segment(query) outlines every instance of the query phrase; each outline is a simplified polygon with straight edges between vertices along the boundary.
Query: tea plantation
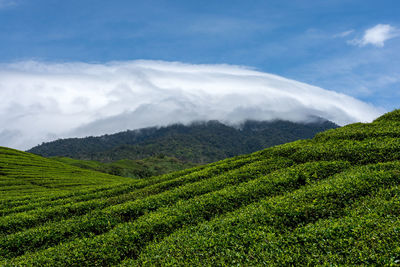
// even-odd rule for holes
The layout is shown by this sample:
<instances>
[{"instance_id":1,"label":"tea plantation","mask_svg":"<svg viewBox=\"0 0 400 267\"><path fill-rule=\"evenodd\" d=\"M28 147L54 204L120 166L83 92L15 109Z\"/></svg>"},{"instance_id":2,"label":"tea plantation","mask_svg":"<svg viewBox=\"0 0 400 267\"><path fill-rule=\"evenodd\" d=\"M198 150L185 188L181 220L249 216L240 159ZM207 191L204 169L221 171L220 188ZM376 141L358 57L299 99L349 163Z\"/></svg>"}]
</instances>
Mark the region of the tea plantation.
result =
<instances>
[{"instance_id":1,"label":"tea plantation","mask_svg":"<svg viewBox=\"0 0 400 267\"><path fill-rule=\"evenodd\" d=\"M78 168L53 160L6 148L0 148L0 266L169 266L330 265L400 265L400 110L395 110L368 124L359 123L321 133L311 140L304 140L273 147L248 155L228 159L207 165L141 180L118 177Z\"/></svg>"}]
</instances>

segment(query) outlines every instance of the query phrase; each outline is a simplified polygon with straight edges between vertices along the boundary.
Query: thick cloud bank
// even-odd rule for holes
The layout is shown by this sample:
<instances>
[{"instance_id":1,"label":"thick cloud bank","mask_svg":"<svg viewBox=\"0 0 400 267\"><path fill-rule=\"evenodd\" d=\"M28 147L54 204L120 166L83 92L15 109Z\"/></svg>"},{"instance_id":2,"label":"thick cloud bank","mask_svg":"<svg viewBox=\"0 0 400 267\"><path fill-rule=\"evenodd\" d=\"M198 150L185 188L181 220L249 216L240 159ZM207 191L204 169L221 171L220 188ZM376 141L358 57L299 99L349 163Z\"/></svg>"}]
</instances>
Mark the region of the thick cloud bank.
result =
<instances>
[{"instance_id":1,"label":"thick cloud bank","mask_svg":"<svg viewBox=\"0 0 400 267\"><path fill-rule=\"evenodd\" d=\"M308 120L312 116L319 116L333 121L341 125L359 121L370 121L381 113L375 108L348 96L277 76L238 66L224 65L195 65L179 63L152 61L113 62L104 64L68 63L59 64L35 62L34 61L0 65L0 145L23 149L27 149L39 143L65 137L97 135L150 126L165 125L175 122L186 123L195 120L217 119L225 122L236 123L246 119L258 119L262 120L283 119L294 121Z\"/></svg>"}]
</instances>

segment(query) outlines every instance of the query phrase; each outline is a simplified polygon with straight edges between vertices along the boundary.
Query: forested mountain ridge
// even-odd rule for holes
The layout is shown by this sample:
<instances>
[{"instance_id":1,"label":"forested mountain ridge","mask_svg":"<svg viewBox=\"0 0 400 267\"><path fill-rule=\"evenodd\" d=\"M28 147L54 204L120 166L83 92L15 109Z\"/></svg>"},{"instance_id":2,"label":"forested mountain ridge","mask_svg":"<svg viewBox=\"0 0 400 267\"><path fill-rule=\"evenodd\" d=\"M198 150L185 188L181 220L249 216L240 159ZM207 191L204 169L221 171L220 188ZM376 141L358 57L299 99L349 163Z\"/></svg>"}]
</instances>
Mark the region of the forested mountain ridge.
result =
<instances>
[{"instance_id":1,"label":"forested mountain ridge","mask_svg":"<svg viewBox=\"0 0 400 267\"><path fill-rule=\"evenodd\" d=\"M311 138L318 132L338 127L336 124L322 119L316 119L315 122L303 123L295 123L287 121L246 121L237 127L229 126L217 121L199 122L188 125L176 124L160 128L154 127L95 137L61 139L31 148L28 152L48 157L59 156L89 160L96 160L106 162L127 159L135 160L155 156L160 154L177 158L184 161L199 163L207 163L242 154L250 153L271 146L301 139Z\"/></svg>"},{"instance_id":2,"label":"forested mountain ridge","mask_svg":"<svg viewBox=\"0 0 400 267\"><path fill-rule=\"evenodd\" d=\"M35 155L0 147L0 266L243 266L314 266L318 265L351 266L398 266L400 262L400 109L380 117L371 123L358 123L320 133L310 140L301 140L174 173L139 180L117 177L83 170Z\"/></svg>"}]
</instances>

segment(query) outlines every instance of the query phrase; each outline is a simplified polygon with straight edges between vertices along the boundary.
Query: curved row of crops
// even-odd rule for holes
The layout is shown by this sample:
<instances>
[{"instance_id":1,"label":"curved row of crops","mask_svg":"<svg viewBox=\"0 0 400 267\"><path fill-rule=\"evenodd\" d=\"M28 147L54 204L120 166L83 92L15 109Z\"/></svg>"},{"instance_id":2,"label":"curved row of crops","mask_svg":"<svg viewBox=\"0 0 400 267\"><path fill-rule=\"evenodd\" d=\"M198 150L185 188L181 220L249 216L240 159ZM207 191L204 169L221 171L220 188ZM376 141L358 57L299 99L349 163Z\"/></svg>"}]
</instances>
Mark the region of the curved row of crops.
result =
<instances>
[{"instance_id":1,"label":"curved row of crops","mask_svg":"<svg viewBox=\"0 0 400 267\"><path fill-rule=\"evenodd\" d=\"M0 265L9 266L96 266L121 265L125 266L158 265L229 265L366 264L379 265L400 263L400 222L400 111L394 111L369 124L355 124L318 134L313 140L303 140L267 149L252 154L229 159L204 166L143 180L132 180L79 169L33 155L0 147Z\"/></svg>"}]
</instances>

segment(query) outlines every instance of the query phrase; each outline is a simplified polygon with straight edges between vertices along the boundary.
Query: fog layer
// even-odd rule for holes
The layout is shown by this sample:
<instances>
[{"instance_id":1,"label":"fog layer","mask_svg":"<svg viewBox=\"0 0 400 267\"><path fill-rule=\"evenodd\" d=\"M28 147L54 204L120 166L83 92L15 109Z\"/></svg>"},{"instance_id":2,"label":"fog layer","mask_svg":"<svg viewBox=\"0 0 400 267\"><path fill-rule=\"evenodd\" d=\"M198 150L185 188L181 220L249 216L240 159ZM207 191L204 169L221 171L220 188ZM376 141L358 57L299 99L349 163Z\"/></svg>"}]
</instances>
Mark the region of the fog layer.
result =
<instances>
[{"instance_id":1,"label":"fog layer","mask_svg":"<svg viewBox=\"0 0 400 267\"><path fill-rule=\"evenodd\" d=\"M112 62L103 64L67 63L56 64L30 61L0 65L0 145L21 149L27 149L42 142L59 138L98 135L151 126L160 126L178 122L186 123L196 120L218 120L229 123L237 123L247 119L264 120L283 119L297 122L310 120L310 117L322 117L341 125L359 121L368 122L379 116L382 112L370 105L348 96L278 76L239 66L225 65L196 65L173 62L147 61Z\"/></svg>"}]
</instances>

